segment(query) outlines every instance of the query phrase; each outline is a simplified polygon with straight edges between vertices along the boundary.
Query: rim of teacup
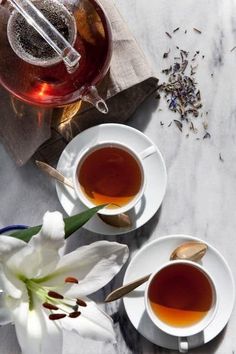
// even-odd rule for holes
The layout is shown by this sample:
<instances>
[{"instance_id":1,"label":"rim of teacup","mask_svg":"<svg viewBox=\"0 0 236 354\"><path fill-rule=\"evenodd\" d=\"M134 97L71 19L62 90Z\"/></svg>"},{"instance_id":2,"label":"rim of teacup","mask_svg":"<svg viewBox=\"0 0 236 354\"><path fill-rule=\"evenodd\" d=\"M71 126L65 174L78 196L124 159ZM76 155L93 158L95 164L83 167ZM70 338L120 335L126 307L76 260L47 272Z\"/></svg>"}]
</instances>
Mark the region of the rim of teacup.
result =
<instances>
[{"instance_id":1,"label":"rim of teacup","mask_svg":"<svg viewBox=\"0 0 236 354\"><path fill-rule=\"evenodd\" d=\"M78 181L77 174L78 169L80 165L81 165L88 155L97 150L107 146L117 146L131 154L134 157L138 164L140 169L142 178L141 185L139 191L136 195L130 202L126 204L121 207L114 208L110 208L105 207L97 212L100 214L105 215L117 215L126 212L130 210L139 202L142 197L144 193L146 183L146 179L143 165L142 160L138 153L136 152L126 144L120 142L112 141L102 141L95 145L87 147L80 152L75 162L73 173L73 183L75 192L77 197L86 207L90 208L98 206L87 199L82 190Z\"/></svg>"},{"instance_id":2,"label":"rim of teacup","mask_svg":"<svg viewBox=\"0 0 236 354\"><path fill-rule=\"evenodd\" d=\"M200 264L196 262L188 260L173 260L164 263L152 273L146 285L144 298L146 311L149 317L155 326L156 326L161 330L167 334L179 337L186 337L194 335L201 332L211 323L215 316L217 312L218 307L218 303L216 287L215 282L213 278L209 272ZM193 266L201 271L208 279L212 289L213 299L211 308L205 316L197 323L190 326L181 327L168 325L157 317L154 313L151 307L148 295L148 292L150 285L157 274L163 269L174 264L187 264Z\"/></svg>"}]
</instances>

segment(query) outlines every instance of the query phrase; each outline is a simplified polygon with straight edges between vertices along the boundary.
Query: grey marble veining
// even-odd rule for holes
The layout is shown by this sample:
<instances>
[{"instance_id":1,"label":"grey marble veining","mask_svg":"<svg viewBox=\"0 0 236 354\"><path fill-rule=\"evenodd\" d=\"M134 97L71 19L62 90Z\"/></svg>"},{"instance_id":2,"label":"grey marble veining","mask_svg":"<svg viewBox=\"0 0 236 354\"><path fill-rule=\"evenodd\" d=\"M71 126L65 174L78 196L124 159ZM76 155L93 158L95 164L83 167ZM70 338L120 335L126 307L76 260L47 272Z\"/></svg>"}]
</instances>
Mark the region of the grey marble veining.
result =
<instances>
[{"instance_id":1,"label":"grey marble veining","mask_svg":"<svg viewBox=\"0 0 236 354\"><path fill-rule=\"evenodd\" d=\"M173 123L168 127L169 122L180 117L168 109L165 101L162 97L159 103L154 97L150 97L127 123L142 131L156 143L163 154L167 166L168 178L167 190L162 206L156 215L143 227L127 235L107 237L107 239L127 243L130 249L131 256L147 242L163 235L182 233L199 237L209 242L222 252L232 269L235 277L236 265L236 148L236 50L230 51L236 44L236 2L232 0L184 0L180 1L152 0L117 0L117 5L162 83L167 78L160 72L172 62L172 54L177 53L176 45L192 54L200 50L196 77L203 100L203 117L197 117L194 123L198 129L198 134L191 133L188 139L185 135L189 132L186 124L182 134ZM15 165L1 145L0 148L0 189L1 201L0 226L15 223L39 223L46 209L63 211L57 199L54 184L43 176L31 162L20 168ZM122 301L117 301L104 307L113 318L117 337L117 345L104 344L83 339L79 340L72 334L65 338L65 354L81 353L86 354L100 353L105 354L139 354L175 353L154 345L139 334L129 321L124 309ZM234 309L227 327L214 340L202 347L189 351L196 354L232 354L236 352L235 332L236 322L236 313ZM20 354L12 325L0 328L0 354ZM80 230L69 240L68 249L104 238L84 230ZM92 297L97 301L102 302L105 295L121 284L125 268L112 282ZM202 139L204 133L203 118L207 118L210 139ZM171 49L169 57L163 60L163 53ZM194 27L201 30L201 34L193 30ZM177 27L181 28L173 34L173 30ZM165 32L171 33L172 38L168 37ZM220 153L224 161L219 160Z\"/></svg>"}]
</instances>

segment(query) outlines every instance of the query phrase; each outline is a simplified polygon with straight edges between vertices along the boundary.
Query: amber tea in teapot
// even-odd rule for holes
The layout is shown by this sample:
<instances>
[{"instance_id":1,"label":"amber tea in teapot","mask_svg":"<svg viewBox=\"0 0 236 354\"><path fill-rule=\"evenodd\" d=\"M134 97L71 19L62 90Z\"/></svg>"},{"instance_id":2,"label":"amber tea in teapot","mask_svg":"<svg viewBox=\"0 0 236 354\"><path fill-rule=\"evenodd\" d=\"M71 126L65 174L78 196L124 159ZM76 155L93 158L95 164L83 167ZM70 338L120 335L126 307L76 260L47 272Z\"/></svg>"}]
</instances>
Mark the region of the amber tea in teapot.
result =
<instances>
[{"instance_id":1,"label":"amber tea in teapot","mask_svg":"<svg viewBox=\"0 0 236 354\"><path fill-rule=\"evenodd\" d=\"M32 104L51 106L58 106L73 102L85 95L103 78L109 67L111 55L111 31L109 22L101 6L94 0L83 0L64 4L56 0L37 0L32 2L62 35L77 51L81 55L78 67L73 73L69 73L63 61L35 29L30 26L22 15L10 6L0 6L0 83L8 90L19 98Z\"/></svg>"}]
</instances>

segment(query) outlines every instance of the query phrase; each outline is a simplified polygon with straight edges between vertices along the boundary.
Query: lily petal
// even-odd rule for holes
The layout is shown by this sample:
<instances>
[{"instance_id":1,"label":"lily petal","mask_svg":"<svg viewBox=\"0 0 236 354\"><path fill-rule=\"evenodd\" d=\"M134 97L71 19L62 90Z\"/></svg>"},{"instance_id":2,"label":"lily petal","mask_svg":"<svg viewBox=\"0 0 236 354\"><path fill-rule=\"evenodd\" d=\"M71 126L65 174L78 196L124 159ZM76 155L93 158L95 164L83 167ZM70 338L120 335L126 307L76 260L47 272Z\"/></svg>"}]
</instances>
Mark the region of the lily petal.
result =
<instances>
[{"instance_id":1,"label":"lily petal","mask_svg":"<svg viewBox=\"0 0 236 354\"><path fill-rule=\"evenodd\" d=\"M15 298L20 298L25 285L19 279L19 275L23 275L31 277L33 276L35 271L38 271L39 266L39 262L36 263L37 257L34 253L34 249L25 242L9 236L2 235L0 238L0 261L1 271L0 276L1 286L6 293ZM32 266L35 265L35 268Z\"/></svg>"},{"instance_id":2,"label":"lily petal","mask_svg":"<svg viewBox=\"0 0 236 354\"><path fill-rule=\"evenodd\" d=\"M26 243L23 241L10 236L0 235L0 263L4 263L6 259L7 259L21 248L25 247Z\"/></svg>"},{"instance_id":3,"label":"lily petal","mask_svg":"<svg viewBox=\"0 0 236 354\"><path fill-rule=\"evenodd\" d=\"M12 315L9 309L6 307L4 291L0 290L0 325L5 325L12 322Z\"/></svg>"},{"instance_id":4,"label":"lily petal","mask_svg":"<svg viewBox=\"0 0 236 354\"><path fill-rule=\"evenodd\" d=\"M71 286L64 294L69 297L85 296L94 292L106 285L118 272L126 261L128 257L128 246L114 242L104 241L98 241L94 243L80 248L66 255L61 258L54 273L52 273L49 280L43 283L44 285L51 286L56 286L63 283L68 276L72 276L78 279L79 283Z\"/></svg>"},{"instance_id":5,"label":"lily petal","mask_svg":"<svg viewBox=\"0 0 236 354\"><path fill-rule=\"evenodd\" d=\"M1 285L5 293L14 298L19 299L22 295L25 289L25 286L23 282L18 279L14 273L12 273L10 269L6 266L1 265L3 266L1 268L0 277Z\"/></svg>"},{"instance_id":6,"label":"lily petal","mask_svg":"<svg viewBox=\"0 0 236 354\"><path fill-rule=\"evenodd\" d=\"M60 258L58 251L65 245L64 232L64 221L61 213L57 212L48 212L44 215L42 228L38 234L32 237L28 244L24 243L25 246L18 250L8 259L7 264L14 273L20 273L29 278L35 278L39 276L41 277L46 275L55 269L56 265Z\"/></svg>"},{"instance_id":7,"label":"lily petal","mask_svg":"<svg viewBox=\"0 0 236 354\"><path fill-rule=\"evenodd\" d=\"M84 299L88 305L85 307L79 307L79 311L81 311L81 315L74 319L67 317L61 320L62 326L65 331L73 331L83 337L87 337L94 340L110 342L114 343L116 342L114 329L113 328L113 322L111 318L105 313L92 301L85 297Z\"/></svg>"},{"instance_id":8,"label":"lily petal","mask_svg":"<svg viewBox=\"0 0 236 354\"><path fill-rule=\"evenodd\" d=\"M28 278L32 278L36 276L41 268L41 260L39 252L36 250L31 246L27 244L24 245L26 246L22 248L16 252L10 257L8 259L5 264L5 267L8 267L9 270L19 278L21 276Z\"/></svg>"},{"instance_id":9,"label":"lily petal","mask_svg":"<svg viewBox=\"0 0 236 354\"><path fill-rule=\"evenodd\" d=\"M31 238L29 245L33 247L38 254L40 258L40 262L41 266L37 277L42 277L50 273L55 269L56 265L60 258L59 251L63 248L65 244L64 231L64 223L63 219L62 214L56 211L57 212L46 212L43 219L43 224L41 229L39 233Z\"/></svg>"},{"instance_id":10,"label":"lily petal","mask_svg":"<svg viewBox=\"0 0 236 354\"><path fill-rule=\"evenodd\" d=\"M19 303L13 311L17 337L22 350L22 354L47 354L53 352L57 354L62 354L62 333L60 325L57 323L49 320L40 302L35 297L33 300L34 306L33 310L29 310L28 305L27 299L23 302Z\"/></svg>"},{"instance_id":11,"label":"lily petal","mask_svg":"<svg viewBox=\"0 0 236 354\"><path fill-rule=\"evenodd\" d=\"M55 250L59 250L60 248L64 246L65 242L64 235L65 235L64 228L64 222L63 217L61 213L57 211L53 212L46 212L43 218L43 222L42 227L38 234L32 237L30 241L29 242L30 245L36 245L41 247L45 247L46 246Z\"/></svg>"}]
</instances>

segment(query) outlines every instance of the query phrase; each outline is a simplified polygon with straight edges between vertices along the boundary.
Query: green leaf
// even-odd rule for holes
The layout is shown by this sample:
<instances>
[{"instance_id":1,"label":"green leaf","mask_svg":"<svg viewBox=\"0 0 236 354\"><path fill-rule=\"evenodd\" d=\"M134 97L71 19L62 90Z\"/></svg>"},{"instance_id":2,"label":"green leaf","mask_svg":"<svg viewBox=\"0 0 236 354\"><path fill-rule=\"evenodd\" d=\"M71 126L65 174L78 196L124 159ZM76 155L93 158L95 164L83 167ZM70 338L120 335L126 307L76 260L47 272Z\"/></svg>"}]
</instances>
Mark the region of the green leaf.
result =
<instances>
[{"instance_id":1,"label":"green leaf","mask_svg":"<svg viewBox=\"0 0 236 354\"><path fill-rule=\"evenodd\" d=\"M64 218L65 226L65 238L67 238L81 227L102 208L107 205L105 204L89 209L88 209L76 215ZM11 234L10 236L21 239L22 240L26 242L30 240L32 236L38 233L42 226L43 225L37 225L39 226L34 226L24 230L17 231Z\"/></svg>"},{"instance_id":2,"label":"green leaf","mask_svg":"<svg viewBox=\"0 0 236 354\"><path fill-rule=\"evenodd\" d=\"M65 225L65 238L68 238L70 235L81 227L95 215L100 209L104 208L107 204L104 204L87 210L81 213L64 219Z\"/></svg>"},{"instance_id":3,"label":"green leaf","mask_svg":"<svg viewBox=\"0 0 236 354\"><path fill-rule=\"evenodd\" d=\"M27 229L14 232L9 235L10 236L21 239L22 240L26 242L28 242L31 238L31 237L37 233L38 233L42 226L43 225L37 225L39 226L30 227ZM1 234L0 236L1 238Z\"/></svg>"}]
</instances>

